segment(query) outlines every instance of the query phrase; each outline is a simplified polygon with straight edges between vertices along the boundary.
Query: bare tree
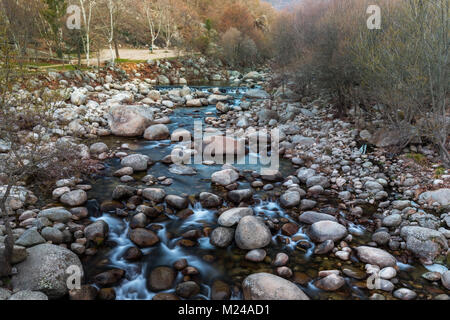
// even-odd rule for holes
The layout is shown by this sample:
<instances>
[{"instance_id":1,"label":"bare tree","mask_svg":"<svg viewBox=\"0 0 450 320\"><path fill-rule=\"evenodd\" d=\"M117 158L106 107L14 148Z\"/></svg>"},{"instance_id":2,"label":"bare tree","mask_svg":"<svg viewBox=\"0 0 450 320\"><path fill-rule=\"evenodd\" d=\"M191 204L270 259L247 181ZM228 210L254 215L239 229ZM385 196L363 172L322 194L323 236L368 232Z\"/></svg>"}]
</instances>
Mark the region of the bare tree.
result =
<instances>
[{"instance_id":1,"label":"bare tree","mask_svg":"<svg viewBox=\"0 0 450 320\"><path fill-rule=\"evenodd\" d=\"M153 51L154 45L160 34L161 29L163 20L163 15L161 9L161 4L159 0L154 1L152 0L144 0L144 8L145 16L149 30L151 39L151 45L150 49Z\"/></svg>"},{"instance_id":2,"label":"bare tree","mask_svg":"<svg viewBox=\"0 0 450 320\"><path fill-rule=\"evenodd\" d=\"M84 24L84 31L85 29L83 43L84 50L86 55L87 65L90 66L91 36L91 27L92 15L94 7L96 4L96 0L79 0Z\"/></svg>"}]
</instances>

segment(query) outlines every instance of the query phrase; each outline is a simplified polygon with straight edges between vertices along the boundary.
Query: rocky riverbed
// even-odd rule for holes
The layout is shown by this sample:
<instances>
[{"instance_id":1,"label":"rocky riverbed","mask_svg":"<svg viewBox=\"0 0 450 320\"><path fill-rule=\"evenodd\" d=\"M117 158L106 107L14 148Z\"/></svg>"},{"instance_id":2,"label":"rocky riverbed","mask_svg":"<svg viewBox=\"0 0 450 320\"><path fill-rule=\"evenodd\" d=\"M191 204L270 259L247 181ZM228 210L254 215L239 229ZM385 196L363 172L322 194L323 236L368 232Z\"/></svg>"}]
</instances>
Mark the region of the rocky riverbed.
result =
<instances>
[{"instance_id":1,"label":"rocky riverbed","mask_svg":"<svg viewBox=\"0 0 450 320\"><path fill-rule=\"evenodd\" d=\"M0 299L192 299L403 299L449 299L450 176L445 169L436 177L436 154L431 146L413 143L400 156L392 156L384 149L396 139L390 132L359 130L351 122L333 118L330 96L297 97L288 90L266 87L271 75L268 69L241 74L236 71L224 71L218 66L208 67L207 61L159 62L124 70L113 67L105 71L69 74L51 73L47 77L34 80L36 86L46 85L62 92L65 99L55 113L55 127L39 129L54 143L69 143L80 158L91 162L96 172L84 179L68 178L56 182L50 199L41 199L32 192L30 186L16 186L8 202L8 212L14 227L14 274L1 283ZM237 154L237 140L247 141L263 130L279 129L280 165L277 170L261 174L261 164L249 164L250 150L242 156L242 163L219 164L207 159L200 164L173 164L172 151L179 149L189 158L197 153L191 140L178 142L194 132L194 119L202 123L205 136L202 148L213 147L218 154ZM82 288L69 290L66 283L69 268L74 266L82 272ZM227 81L228 86L188 86L186 81L194 72L199 79ZM421 167L410 154L420 155L435 165ZM0 144L0 156L8 156L8 146ZM0 253L5 235L0 223Z\"/></svg>"}]
</instances>

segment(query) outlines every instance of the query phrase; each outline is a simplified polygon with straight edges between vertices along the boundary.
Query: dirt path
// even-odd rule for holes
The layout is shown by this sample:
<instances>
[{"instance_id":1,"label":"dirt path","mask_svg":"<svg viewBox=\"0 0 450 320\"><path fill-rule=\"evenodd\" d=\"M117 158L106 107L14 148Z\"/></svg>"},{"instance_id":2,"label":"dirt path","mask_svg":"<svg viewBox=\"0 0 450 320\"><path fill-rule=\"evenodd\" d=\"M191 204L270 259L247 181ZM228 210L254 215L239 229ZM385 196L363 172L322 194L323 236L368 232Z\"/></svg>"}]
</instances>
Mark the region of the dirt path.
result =
<instances>
[{"instance_id":1,"label":"dirt path","mask_svg":"<svg viewBox=\"0 0 450 320\"><path fill-rule=\"evenodd\" d=\"M148 49L119 49L119 53L120 59L133 60L155 60L165 58L169 58L176 57L183 54L183 52L179 52L175 50L168 50L162 49L154 50L152 54ZM104 62L110 60L111 60L111 53L109 49L102 49L100 52L100 62ZM91 59L91 64L97 64L97 58L96 56ZM81 63L86 65L87 61L84 58ZM78 61L73 61L76 63Z\"/></svg>"}]
</instances>

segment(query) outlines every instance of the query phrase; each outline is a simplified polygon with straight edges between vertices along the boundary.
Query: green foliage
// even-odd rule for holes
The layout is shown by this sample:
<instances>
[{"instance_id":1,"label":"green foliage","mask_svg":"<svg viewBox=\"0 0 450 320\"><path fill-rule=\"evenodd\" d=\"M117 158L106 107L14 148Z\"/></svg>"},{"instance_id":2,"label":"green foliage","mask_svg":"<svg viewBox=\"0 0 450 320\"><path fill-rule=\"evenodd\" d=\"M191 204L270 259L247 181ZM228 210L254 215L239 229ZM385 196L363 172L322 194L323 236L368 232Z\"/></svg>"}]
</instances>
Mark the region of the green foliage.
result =
<instances>
[{"instance_id":1,"label":"green foliage","mask_svg":"<svg viewBox=\"0 0 450 320\"><path fill-rule=\"evenodd\" d=\"M428 162L428 160L425 155L418 153L410 153L406 154L406 157L413 160L418 164L422 165L423 166L427 164Z\"/></svg>"},{"instance_id":2,"label":"green foliage","mask_svg":"<svg viewBox=\"0 0 450 320\"><path fill-rule=\"evenodd\" d=\"M62 43L61 45L62 40L60 36L61 31L63 24L62 17L66 14L67 6L67 0L43 0L45 7L41 9L41 13L48 25L49 31L49 35L51 39L55 44L56 53L59 58L62 58L63 54Z\"/></svg>"}]
</instances>

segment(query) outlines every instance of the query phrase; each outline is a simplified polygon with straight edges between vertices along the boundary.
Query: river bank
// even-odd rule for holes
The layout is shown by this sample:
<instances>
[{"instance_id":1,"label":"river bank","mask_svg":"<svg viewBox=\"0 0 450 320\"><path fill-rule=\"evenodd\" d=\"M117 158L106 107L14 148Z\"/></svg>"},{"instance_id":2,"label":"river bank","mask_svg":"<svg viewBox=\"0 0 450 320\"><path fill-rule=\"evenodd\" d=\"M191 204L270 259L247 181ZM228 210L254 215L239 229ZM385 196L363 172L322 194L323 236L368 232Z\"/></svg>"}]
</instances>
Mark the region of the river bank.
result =
<instances>
[{"instance_id":1,"label":"river bank","mask_svg":"<svg viewBox=\"0 0 450 320\"><path fill-rule=\"evenodd\" d=\"M411 145L404 155L391 158L384 149L366 141L370 132L355 129L354 124L333 117L329 96L303 97L295 101L279 88L267 88L271 70L265 69L244 74L224 70L199 59L181 63L165 61L84 74L50 74L35 85L65 90L67 100L56 112L57 127L48 130L49 134L72 145L81 159L93 161L96 173L82 179L73 178L57 181L52 192L53 199L39 199L27 188L16 189L11 215L15 228L15 275L3 283L2 298L29 296L40 298L105 299L449 299L448 241L450 237L449 176L445 170L437 179L433 168L423 169L406 155L421 154L433 162L436 155L431 146ZM193 165L175 165L169 155L176 147L190 155L195 153L192 141L178 144L179 138L194 130L193 119L200 120L207 135L206 145L213 144L224 153L236 154L235 143L218 137L233 133L236 138L249 139L263 129L280 131L280 169L269 174L260 174L260 165L217 164L209 161ZM65 270L72 265L78 266L84 275L81 290L67 290ZM233 86L191 86L189 75L194 75L197 81L223 81Z\"/></svg>"}]
</instances>

